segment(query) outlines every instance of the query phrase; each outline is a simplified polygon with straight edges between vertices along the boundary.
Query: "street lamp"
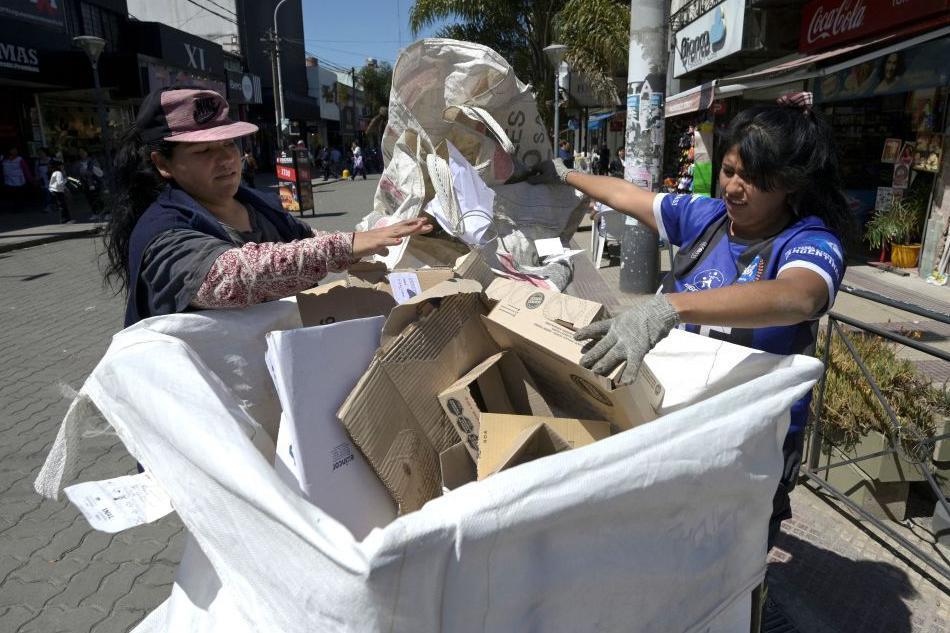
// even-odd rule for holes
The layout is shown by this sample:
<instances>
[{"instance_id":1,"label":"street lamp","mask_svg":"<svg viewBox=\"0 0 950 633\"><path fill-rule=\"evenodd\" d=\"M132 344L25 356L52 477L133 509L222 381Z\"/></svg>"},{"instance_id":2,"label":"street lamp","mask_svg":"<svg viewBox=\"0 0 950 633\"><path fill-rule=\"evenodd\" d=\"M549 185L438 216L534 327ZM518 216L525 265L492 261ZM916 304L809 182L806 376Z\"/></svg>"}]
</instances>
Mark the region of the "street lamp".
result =
<instances>
[{"instance_id":1,"label":"street lamp","mask_svg":"<svg viewBox=\"0 0 950 633\"><path fill-rule=\"evenodd\" d=\"M280 62L280 49L278 32L277 17L279 8L283 5L286 0L279 0L275 7L273 15L273 23L274 43L276 63L276 84L275 88L278 94L279 104L279 110L276 114L278 145L278 156L283 147L283 137L282 120L284 117L284 100L282 88L282 76Z\"/></svg>"},{"instance_id":2,"label":"street lamp","mask_svg":"<svg viewBox=\"0 0 950 633\"><path fill-rule=\"evenodd\" d=\"M75 45L85 51L90 61L92 67L96 101L101 131L101 136L104 147L106 162L105 171L110 193L114 191L112 179L112 167L111 138L104 103L98 69L98 60L106 44L105 40L99 37L87 35L83 36L76 36L72 40Z\"/></svg>"},{"instance_id":3,"label":"street lamp","mask_svg":"<svg viewBox=\"0 0 950 633\"><path fill-rule=\"evenodd\" d=\"M554 131L553 148L554 156L557 157L558 150L559 120L559 73L561 63L568 49L567 45L551 44L543 49L554 67L554 94L553 98L554 116Z\"/></svg>"}]
</instances>

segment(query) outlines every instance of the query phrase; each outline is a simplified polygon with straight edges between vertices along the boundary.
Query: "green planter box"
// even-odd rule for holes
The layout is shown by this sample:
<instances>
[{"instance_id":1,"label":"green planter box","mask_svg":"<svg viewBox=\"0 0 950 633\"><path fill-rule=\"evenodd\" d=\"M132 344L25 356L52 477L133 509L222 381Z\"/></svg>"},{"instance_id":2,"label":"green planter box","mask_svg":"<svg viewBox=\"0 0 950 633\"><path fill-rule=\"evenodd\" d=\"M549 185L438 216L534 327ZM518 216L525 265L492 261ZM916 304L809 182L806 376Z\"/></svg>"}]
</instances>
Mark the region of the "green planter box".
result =
<instances>
[{"instance_id":1,"label":"green planter box","mask_svg":"<svg viewBox=\"0 0 950 633\"><path fill-rule=\"evenodd\" d=\"M870 463L882 458L873 458L857 464L844 465L819 473L828 483L845 494L856 504L873 516L886 520L901 521L905 519L910 482L906 480L890 481L882 481L869 475L867 471L860 467L871 464L869 470L889 472L886 464L879 468ZM819 467L854 458L833 446L829 451L822 451Z\"/></svg>"},{"instance_id":2,"label":"green planter box","mask_svg":"<svg viewBox=\"0 0 950 633\"><path fill-rule=\"evenodd\" d=\"M865 473L868 478L885 483L922 481L926 479L914 464L905 460L896 453L870 458L853 465ZM846 450L835 448L839 455L844 456L833 461L852 459L880 452L889 448L889 442L883 434L875 432L864 436L852 449Z\"/></svg>"}]
</instances>

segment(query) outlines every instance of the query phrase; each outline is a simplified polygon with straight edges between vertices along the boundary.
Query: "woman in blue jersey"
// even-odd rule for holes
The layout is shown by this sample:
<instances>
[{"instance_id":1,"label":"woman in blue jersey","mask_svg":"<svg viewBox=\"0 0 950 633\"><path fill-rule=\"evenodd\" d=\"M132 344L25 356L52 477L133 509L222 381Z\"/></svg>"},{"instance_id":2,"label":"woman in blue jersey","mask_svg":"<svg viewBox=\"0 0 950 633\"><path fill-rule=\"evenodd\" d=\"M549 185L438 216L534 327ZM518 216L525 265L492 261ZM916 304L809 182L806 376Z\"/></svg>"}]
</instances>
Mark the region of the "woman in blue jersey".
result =
<instances>
[{"instance_id":1,"label":"woman in blue jersey","mask_svg":"<svg viewBox=\"0 0 950 633\"><path fill-rule=\"evenodd\" d=\"M844 274L845 262L840 237L849 230L850 215L840 186L830 125L811 108L811 94L801 93L781 98L779 104L755 107L737 115L721 139L722 164L719 176L721 199L689 195L655 194L618 179L588 175L564 167L556 161L545 166L536 182L557 178L649 227L680 249L659 292L612 319L599 322L577 332L576 339L595 341L580 363L604 376L626 361L621 382L632 382L646 353L678 325L691 331L777 354L813 353L819 317L831 307ZM797 479L810 395L794 404L791 414L791 425L783 450L786 462L769 527L770 547L782 520L791 517L788 494Z\"/></svg>"}]
</instances>

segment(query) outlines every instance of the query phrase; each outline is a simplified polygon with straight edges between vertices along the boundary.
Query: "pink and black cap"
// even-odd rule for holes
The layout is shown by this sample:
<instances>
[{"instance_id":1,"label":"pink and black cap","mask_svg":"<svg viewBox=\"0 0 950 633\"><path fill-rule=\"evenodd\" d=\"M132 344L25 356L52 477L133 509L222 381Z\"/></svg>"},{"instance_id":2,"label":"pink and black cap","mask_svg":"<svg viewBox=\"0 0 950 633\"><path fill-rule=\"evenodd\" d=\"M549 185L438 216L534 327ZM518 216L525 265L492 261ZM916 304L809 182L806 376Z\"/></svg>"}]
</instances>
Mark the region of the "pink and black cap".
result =
<instances>
[{"instance_id":1,"label":"pink and black cap","mask_svg":"<svg viewBox=\"0 0 950 633\"><path fill-rule=\"evenodd\" d=\"M136 123L146 144L161 141L198 143L227 140L252 134L259 129L256 125L241 121L234 121L228 118L229 107L227 101L216 91L191 87L169 87L151 92L145 99L140 108Z\"/></svg>"}]
</instances>

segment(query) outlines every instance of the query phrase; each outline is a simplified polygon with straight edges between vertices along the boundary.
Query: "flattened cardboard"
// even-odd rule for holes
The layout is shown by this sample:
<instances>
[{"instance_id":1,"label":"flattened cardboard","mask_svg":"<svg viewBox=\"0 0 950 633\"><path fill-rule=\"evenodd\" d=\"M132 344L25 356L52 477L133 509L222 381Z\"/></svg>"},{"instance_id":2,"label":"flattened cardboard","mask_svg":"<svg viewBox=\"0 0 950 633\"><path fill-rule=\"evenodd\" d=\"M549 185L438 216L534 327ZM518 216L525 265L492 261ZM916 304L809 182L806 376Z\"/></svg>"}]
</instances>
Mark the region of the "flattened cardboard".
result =
<instances>
[{"instance_id":1,"label":"flattened cardboard","mask_svg":"<svg viewBox=\"0 0 950 633\"><path fill-rule=\"evenodd\" d=\"M443 494L450 491L477 480L477 472L475 463L461 441L440 453L440 466Z\"/></svg>"},{"instance_id":2,"label":"flattened cardboard","mask_svg":"<svg viewBox=\"0 0 950 633\"><path fill-rule=\"evenodd\" d=\"M386 316L397 305L392 296L382 291L366 287L351 287L345 279L334 282L298 293L297 298L298 308L303 326L307 327L376 316Z\"/></svg>"},{"instance_id":3,"label":"flattened cardboard","mask_svg":"<svg viewBox=\"0 0 950 633\"><path fill-rule=\"evenodd\" d=\"M439 402L472 458L478 459L479 414L486 413L528 414L532 412L529 396L530 379L521 361L512 352L501 352L487 359L439 394Z\"/></svg>"},{"instance_id":4,"label":"flattened cardboard","mask_svg":"<svg viewBox=\"0 0 950 633\"><path fill-rule=\"evenodd\" d=\"M457 434L439 404L438 395L469 369L499 351L485 330L480 318L486 312L478 283L460 280L443 288L433 288L431 292L436 295L412 304L405 304L394 310L387 323L398 317L397 311L427 305L428 315L410 323L387 345L378 350L368 369L337 413L354 442L358 446L399 506L400 513L417 510L426 502L440 494L439 454L458 442Z\"/></svg>"},{"instance_id":5,"label":"flattened cardboard","mask_svg":"<svg viewBox=\"0 0 950 633\"><path fill-rule=\"evenodd\" d=\"M610 423L603 421L485 413L480 417L479 456L477 464L478 478L480 480L497 471L502 464L517 450L519 441L527 440L529 436L523 436L524 431L540 424L545 424L572 448L587 445L611 435Z\"/></svg>"},{"instance_id":6,"label":"flattened cardboard","mask_svg":"<svg viewBox=\"0 0 950 633\"><path fill-rule=\"evenodd\" d=\"M493 473L570 449L570 445L562 438L547 424L539 423L523 431L516 439L513 446L508 455L502 458L501 463Z\"/></svg>"},{"instance_id":7,"label":"flattened cardboard","mask_svg":"<svg viewBox=\"0 0 950 633\"><path fill-rule=\"evenodd\" d=\"M402 333L408 325L423 318L435 310L440 300L445 297L466 293L479 295L482 289L481 285L472 280L458 279L452 278L437 284L416 297L397 306L391 310L384 326L381 339L381 347L386 348L393 343L394 339Z\"/></svg>"}]
</instances>

